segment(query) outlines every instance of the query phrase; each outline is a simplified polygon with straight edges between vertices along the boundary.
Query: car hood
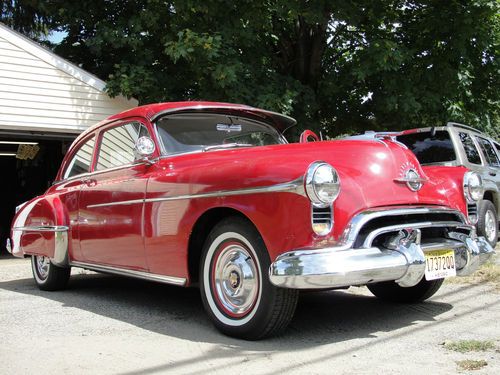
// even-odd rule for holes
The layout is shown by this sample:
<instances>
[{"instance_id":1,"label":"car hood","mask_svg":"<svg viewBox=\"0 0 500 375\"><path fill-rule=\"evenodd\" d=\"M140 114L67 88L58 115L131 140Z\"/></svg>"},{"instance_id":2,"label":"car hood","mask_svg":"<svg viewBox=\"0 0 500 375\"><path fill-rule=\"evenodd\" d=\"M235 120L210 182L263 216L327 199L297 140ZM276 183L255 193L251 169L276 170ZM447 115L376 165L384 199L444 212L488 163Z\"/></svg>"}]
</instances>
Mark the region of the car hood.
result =
<instances>
[{"instance_id":1,"label":"car hood","mask_svg":"<svg viewBox=\"0 0 500 375\"><path fill-rule=\"evenodd\" d=\"M210 151L196 154L182 155L162 159L158 166L175 179L176 184L171 185L172 189L169 194L185 194L187 187L190 194L202 194L270 186L296 181L303 177L309 165L315 161L324 161L330 163L339 173L341 184L341 192L334 206L336 216L345 222L337 222L336 228L343 228L353 215L373 207L403 205L442 205L463 210L463 196L460 184L455 181L439 177L439 173L426 174L411 151L397 143L389 140L364 141L352 140L338 140L257 147ZM403 178L408 169L413 169L426 181L420 191L413 191L403 182L396 181Z\"/></svg>"}]
</instances>

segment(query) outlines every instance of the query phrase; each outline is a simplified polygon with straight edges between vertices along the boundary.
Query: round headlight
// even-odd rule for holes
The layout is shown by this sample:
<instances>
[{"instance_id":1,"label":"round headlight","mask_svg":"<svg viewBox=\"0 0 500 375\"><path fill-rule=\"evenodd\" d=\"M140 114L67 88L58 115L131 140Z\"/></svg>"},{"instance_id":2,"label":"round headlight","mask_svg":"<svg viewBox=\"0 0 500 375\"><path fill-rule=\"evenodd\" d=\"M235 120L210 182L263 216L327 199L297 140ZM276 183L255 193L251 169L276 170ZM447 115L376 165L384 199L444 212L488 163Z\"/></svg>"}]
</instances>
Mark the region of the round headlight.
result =
<instances>
[{"instance_id":1,"label":"round headlight","mask_svg":"<svg viewBox=\"0 0 500 375\"><path fill-rule=\"evenodd\" d=\"M465 173L463 187L464 185L464 194L468 202L473 202L477 201L482 198L483 194L483 187L482 180L480 175L474 172L468 171L470 172Z\"/></svg>"},{"instance_id":2,"label":"round headlight","mask_svg":"<svg viewBox=\"0 0 500 375\"><path fill-rule=\"evenodd\" d=\"M339 195L340 191L340 180L337 171L329 164L325 162L314 162L309 167L305 177L305 189L308 197L315 206L324 207L331 205Z\"/></svg>"}]
</instances>

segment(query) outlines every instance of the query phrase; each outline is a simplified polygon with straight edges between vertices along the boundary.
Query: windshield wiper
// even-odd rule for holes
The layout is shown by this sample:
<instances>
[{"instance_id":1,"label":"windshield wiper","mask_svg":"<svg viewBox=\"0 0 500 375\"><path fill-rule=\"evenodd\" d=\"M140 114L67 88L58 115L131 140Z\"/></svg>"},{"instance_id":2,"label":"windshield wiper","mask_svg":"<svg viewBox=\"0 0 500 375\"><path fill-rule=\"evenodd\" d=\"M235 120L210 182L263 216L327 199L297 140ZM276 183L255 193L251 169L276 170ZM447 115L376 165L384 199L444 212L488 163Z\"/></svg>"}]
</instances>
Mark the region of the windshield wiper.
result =
<instances>
[{"instance_id":1,"label":"windshield wiper","mask_svg":"<svg viewBox=\"0 0 500 375\"><path fill-rule=\"evenodd\" d=\"M255 145L243 143L226 143L228 144L213 145L207 146L203 148L203 150L204 152L212 150L222 149L226 149L244 147L252 147Z\"/></svg>"}]
</instances>

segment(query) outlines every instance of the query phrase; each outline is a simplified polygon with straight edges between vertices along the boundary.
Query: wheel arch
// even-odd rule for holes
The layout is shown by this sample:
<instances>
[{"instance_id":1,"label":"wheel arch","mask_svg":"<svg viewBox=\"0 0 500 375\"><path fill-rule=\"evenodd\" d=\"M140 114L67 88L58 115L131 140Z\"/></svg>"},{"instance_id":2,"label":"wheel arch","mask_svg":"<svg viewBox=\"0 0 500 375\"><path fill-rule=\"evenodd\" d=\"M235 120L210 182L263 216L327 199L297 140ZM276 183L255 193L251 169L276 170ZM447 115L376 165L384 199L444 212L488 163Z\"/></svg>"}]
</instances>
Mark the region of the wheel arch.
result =
<instances>
[{"instance_id":1,"label":"wheel arch","mask_svg":"<svg viewBox=\"0 0 500 375\"><path fill-rule=\"evenodd\" d=\"M252 221L245 214L238 210L230 207L215 207L217 208L212 208L203 213L197 220L194 225L189 238L188 247L188 271L190 284L199 282L199 266L203 245L211 230L221 221L228 217L236 216L244 219L258 231L258 229Z\"/></svg>"},{"instance_id":2,"label":"wheel arch","mask_svg":"<svg viewBox=\"0 0 500 375\"><path fill-rule=\"evenodd\" d=\"M486 190L483 195L483 199L491 201L494 205L498 213L499 211L500 213L500 199L499 192L494 190Z\"/></svg>"}]
</instances>

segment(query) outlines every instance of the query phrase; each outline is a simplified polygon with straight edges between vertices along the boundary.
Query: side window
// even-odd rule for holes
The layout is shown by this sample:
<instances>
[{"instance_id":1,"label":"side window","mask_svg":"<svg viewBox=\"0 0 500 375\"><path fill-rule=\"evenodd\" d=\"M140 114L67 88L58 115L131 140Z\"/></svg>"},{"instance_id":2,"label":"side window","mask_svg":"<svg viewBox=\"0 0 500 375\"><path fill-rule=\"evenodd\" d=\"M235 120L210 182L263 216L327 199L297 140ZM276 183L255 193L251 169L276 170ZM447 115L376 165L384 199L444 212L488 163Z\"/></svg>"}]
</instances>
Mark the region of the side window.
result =
<instances>
[{"instance_id":1,"label":"side window","mask_svg":"<svg viewBox=\"0 0 500 375\"><path fill-rule=\"evenodd\" d=\"M102 139L96 166L95 170L97 171L124 165L131 164L135 161L135 145L138 138L142 136L150 136L145 126L138 122L132 122L112 128L104 132Z\"/></svg>"},{"instance_id":2,"label":"side window","mask_svg":"<svg viewBox=\"0 0 500 375\"><path fill-rule=\"evenodd\" d=\"M500 157L500 144L496 142L493 142L497 152L497 156L498 154Z\"/></svg>"},{"instance_id":3,"label":"side window","mask_svg":"<svg viewBox=\"0 0 500 375\"><path fill-rule=\"evenodd\" d=\"M481 149L487 160L489 165L495 167L500 167L500 162L496 153L495 150L490 142L486 139L479 137L477 137L477 139Z\"/></svg>"},{"instance_id":4,"label":"side window","mask_svg":"<svg viewBox=\"0 0 500 375\"><path fill-rule=\"evenodd\" d=\"M459 132L459 137L464 149L467 158L470 163L477 164L481 165L481 159L479 153L479 152L473 141L471 137L468 133Z\"/></svg>"},{"instance_id":5,"label":"side window","mask_svg":"<svg viewBox=\"0 0 500 375\"><path fill-rule=\"evenodd\" d=\"M95 143L95 138L93 137L85 142L80 148L74 155L69 164L65 172L63 177L64 179L75 176L81 174L89 172L92 161L93 150Z\"/></svg>"}]
</instances>

